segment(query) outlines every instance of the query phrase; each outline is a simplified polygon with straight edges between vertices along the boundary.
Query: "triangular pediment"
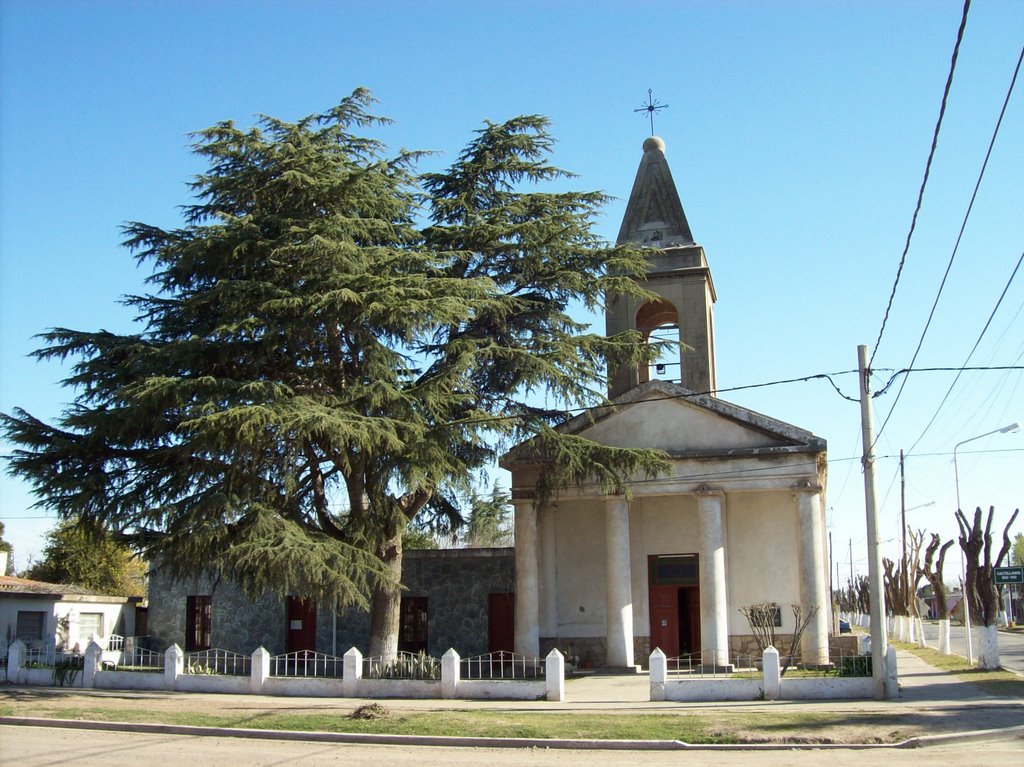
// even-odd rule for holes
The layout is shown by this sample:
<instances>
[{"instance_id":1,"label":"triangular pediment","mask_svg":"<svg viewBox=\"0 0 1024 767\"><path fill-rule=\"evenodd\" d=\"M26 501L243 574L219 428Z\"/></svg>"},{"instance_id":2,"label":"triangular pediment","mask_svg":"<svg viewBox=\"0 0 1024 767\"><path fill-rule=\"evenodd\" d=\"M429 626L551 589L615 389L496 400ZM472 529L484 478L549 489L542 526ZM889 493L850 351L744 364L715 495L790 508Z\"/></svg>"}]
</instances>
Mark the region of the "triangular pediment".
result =
<instances>
[{"instance_id":1,"label":"triangular pediment","mask_svg":"<svg viewBox=\"0 0 1024 767\"><path fill-rule=\"evenodd\" d=\"M695 243L664 153L664 143L654 136L644 142L644 155L640 163L617 240L619 244L630 243L655 247L668 247L672 245L689 245Z\"/></svg>"},{"instance_id":2,"label":"triangular pediment","mask_svg":"<svg viewBox=\"0 0 1024 767\"><path fill-rule=\"evenodd\" d=\"M605 445L628 448L651 448L664 451L673 457L737 456L784 452L820 452L826 449L826 441L805 430L711 396L696 394L676 384L655 380L635 388L615 399L610 406L574 418L559 429ZM502 465L515 463L523 443L504 457Z\"/></svg>"}]
</instances>

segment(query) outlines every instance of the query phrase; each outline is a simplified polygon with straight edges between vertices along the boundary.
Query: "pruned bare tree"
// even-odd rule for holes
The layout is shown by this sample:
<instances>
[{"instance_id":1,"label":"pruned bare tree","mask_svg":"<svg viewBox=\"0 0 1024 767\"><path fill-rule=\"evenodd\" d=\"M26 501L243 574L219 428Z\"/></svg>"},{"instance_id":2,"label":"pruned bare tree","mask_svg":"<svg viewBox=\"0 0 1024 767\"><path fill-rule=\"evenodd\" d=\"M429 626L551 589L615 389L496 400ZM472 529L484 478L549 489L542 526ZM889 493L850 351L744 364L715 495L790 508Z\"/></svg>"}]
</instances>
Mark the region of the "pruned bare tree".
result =
<instances>
[{"instance_id":1,"label":"pruned bare tree","mask_svg":"<svg viewBox=\"0 0 1024 767\"><path fill-rule=\"evenodd\" d=\"M943 544L938 534L932 534L930 541L925 550L924 563L918 565L918 574L926 578L931 586L936 616L939 622L939 630L938 651L943 654L950 654L949 627L949 611L946 588L943 578L943 569L945 557L948 550L955 543L952 539Z\"/></svg>"},{"instance_id":2,"label":"pruned bare tree","mask_svg":"<svg viewBox=\"0 0 1024 767\"><path fill-rule=\"evenodd\" d=\"M918 644L921 648L926 646L923 631L923 626L918 595L923 574L920 569L921 555L924 544L925 530L914 531L907 525L907 536L910 543L908 554L908 572L909 614L913 624L912 634L916 632Z\"/></svg>"},{"instance_id":3,"label":"pruned bare tree","mask_svg":"<svg viewBox=\"0 0 1024 767\"><path fill-rule=\"evenodd\" d=\"M789 647L783 653L776 645L776 620L780 607L775 603L758 603L738 608L747 620L759 649L762 654L769 646L780 650L781 671L780 675L784 675L793 662L803 634L818 611L818 605L810 605L805 614L803 605L796 603L791 604L794 620L794 631L790 638Z\"/></svg>"},{"instance_id":4,"label":"pruned bare tree","mask_svg":"<svg viewBox=\"0 0 1024 767\"><path fill-rule=\"evenodd\" d=\"M970 523L961 510L957 510L956 517L960 531L959 542L966 558L966 570L965 589L971 614L975 616L980 628L981 647L978 659L978 667L990 669L1000 668L997 623L999 602L997 589L994 582L994 568L1000 565L1012 546L1008 531L1019 514L1019 509L1015 510L1003 531L1002 546L994 561L992 557L992 527L994 519L994 506L990 508L982 530L982 509L978 506Z\"/></svg>"}]
</instances>

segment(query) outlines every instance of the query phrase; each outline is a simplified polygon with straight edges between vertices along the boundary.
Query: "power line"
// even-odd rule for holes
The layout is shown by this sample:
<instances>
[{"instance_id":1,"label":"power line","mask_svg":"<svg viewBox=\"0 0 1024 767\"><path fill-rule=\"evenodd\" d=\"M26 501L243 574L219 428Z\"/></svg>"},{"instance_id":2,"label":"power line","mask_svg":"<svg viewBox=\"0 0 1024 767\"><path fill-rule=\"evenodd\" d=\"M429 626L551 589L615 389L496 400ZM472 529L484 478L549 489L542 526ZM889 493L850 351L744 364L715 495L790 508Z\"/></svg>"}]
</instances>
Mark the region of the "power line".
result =
<instances>
[{"instance_id":1,"label":"power line","mask_svg":"<svg viewBox=\"0 0 1024 767\"><path fill-rule=\"evenodd\" d=\"M924 192L927 184L950 91L960 48L964 33L971 0L965 0L961 21L951 59L949 71L943 94L938 117L933 133L931 146L910 227L899 263L896 275L876 342L869 361L869 368L873 361L880 345L887 323L915 229L918 216L922 206Z\"/></svg>"},{"instance_id":2,"label":"power line","mask_svg":"<svg viewBox=\"0 0 1024 767\"><path fill-rule=\"evenodd\" d=\"M956 256L982 181L984 176L1010 99L1024 58L1024 46L1019 57L998 118L994 129L968 206L965 212L959 232L942 279L920 338L909 366L912 368L922 347ZM884 430L894 411L906 384L907 378L904 378L888 414L876 436L875 442Z\"/></svg>"},{"instance_id":3,"label":"power line","mask_svg":"<svg viewBox=\"0 0 1024 767\"><path fill-rule=\"evenodd\" d=\"M992 321L1024 260L1024 252L1022 252L993 309L970 351L964 361L964 367L977 350L982 339L989 328ZM917 439L906 453L911 454L934 423L964 371L962 368L953 380L929 421ZM1024 48L1021 53L1024 54Z\"/></svg>"}]
</instances>

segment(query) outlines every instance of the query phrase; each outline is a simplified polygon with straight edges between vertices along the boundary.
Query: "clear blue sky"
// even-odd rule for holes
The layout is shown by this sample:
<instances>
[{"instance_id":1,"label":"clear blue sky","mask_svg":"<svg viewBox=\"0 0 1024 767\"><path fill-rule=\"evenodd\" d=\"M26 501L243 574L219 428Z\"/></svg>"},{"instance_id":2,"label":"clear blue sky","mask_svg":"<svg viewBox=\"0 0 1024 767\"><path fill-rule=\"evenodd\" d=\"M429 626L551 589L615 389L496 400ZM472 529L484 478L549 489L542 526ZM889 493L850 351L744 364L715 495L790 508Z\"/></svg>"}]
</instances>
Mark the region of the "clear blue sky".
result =
<instances>
[{"instance_id":1,"label":"clear blue sky","mask_svg":"<svg viewBox=\"0 0 1024 767\"><path fill-rule=\"evenodd\" d=\"M187 133L228 117L246 125L257 112L290 119L325 109L358 86L370 87L395 125L380 134L391 146L439 151L427 165L449 162L482 121L540 112L554 120L557 163L578 173L577 186L615 194L599 233L614 239L649 128L636 112L650 89L667 108L656 119L694 236L706 249L719 295L716 311L719 386L725 388L855 368L857 344L874 344L913 212L961 14L961 2L229 2L72 2L0 0L0 411L18 406L51 420L72 394L58 384L68 370L28 359L36 333L53 326L128 331L131 317L117 297L143 290L144 273L119 246L119 225L127 219L174 227L197 164L188 151ZM923 209L875 367L899 369L909 364L954 244L1024 38L1024 2L975 2L970 16ZM951 452L957 442L1024 418L1022 371L965 373L924 438L917 441L953 378L947 373L913 374L878 444L883 539L898 535L897 452L917 444L907 462L907 502L910 523L952 535L955 498ZM1024 247L1024 83L1018 84L917 367L956 367L964 363ZM825 381L723 393L722 397L816 432L829 441L828 520L843 578L849 573L849 540L856 571L867 571L858 405L841 399ZM996 505L1000 525L1024 499L1024 431L978 440L963 448L960 465L963 505ZM980 365L1024 365L1024 275L1017 276L971 362ZM27 486L5 476L0 482L0 514L21 566L53 522L32 508ZM879 426L893 406L895 389L875 400ZM854 375L835 378L845 394L857 395Z\"/></svg>"}]
</instances>

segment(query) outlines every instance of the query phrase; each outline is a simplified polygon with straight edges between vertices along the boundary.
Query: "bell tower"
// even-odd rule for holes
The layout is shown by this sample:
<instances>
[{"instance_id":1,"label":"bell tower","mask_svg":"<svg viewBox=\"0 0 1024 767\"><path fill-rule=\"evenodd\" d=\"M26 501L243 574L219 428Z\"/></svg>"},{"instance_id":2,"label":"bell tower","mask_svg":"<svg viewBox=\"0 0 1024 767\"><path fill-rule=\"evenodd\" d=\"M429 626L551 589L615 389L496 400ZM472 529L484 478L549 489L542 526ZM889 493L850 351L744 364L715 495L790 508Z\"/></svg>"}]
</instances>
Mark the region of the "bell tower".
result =
<instances>
[{"instance_id":1,"label":"bell tower","mask_svg":"<svg viewBox=\"0 0 1024 767\"><path fill-rule=\"evenodd\" d=\"M665 142L654 135L644 141L642 157L617 239L617 244L634 244L650 249L648 257L651 266L643 286L658 297L648 301L628 296L609 297L606 313L606 332L608 336L631 329L638 330L646 340L678 340L679 346L645 369L623 366L609 377L609 397L614 398L653 378L673 381L694 392L714 394L716 387L713 312L716 295L709 266L702 247L694 241L665 156Z\"/></svg>"}]
</instances>

